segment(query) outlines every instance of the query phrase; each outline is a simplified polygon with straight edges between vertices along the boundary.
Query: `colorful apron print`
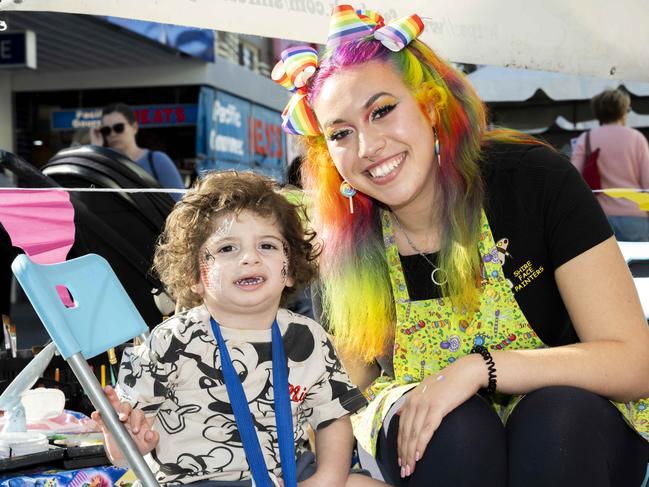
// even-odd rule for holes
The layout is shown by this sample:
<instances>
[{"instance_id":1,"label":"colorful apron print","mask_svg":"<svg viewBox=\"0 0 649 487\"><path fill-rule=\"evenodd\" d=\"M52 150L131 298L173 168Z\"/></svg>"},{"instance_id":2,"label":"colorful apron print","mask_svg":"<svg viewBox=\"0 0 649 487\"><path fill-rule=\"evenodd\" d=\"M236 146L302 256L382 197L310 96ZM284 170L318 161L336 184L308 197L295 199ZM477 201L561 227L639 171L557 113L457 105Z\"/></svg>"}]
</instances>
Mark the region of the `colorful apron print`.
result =
<instances>
[{"instance_id":1,"label":"colorful apron print","mask_svg":"<svg viewBox=\"0 0 649 487\"><path fill-rule=\"evenodd\" d=\"M483 267L483 279L478 308L470 319L464 311L453 308L450 300L442 298L422 301L410 301L389 212L383 211L382 216L383 234L393 293L396 306L396 325L393 358L395 378L381 376L373 383L368 392L371 402L366 409L352 417L354 432L360 446L370 454L375 455L377 435L390 408L401 396L414 387L425 377L438 372L451 363L470 352L473 345L482 345L493 351L511 349L535 349L546 347L528 323L516 300L502 269L501 260L493 257L498 252L484 210L481 215L481 233L479 249ZM643 402L623 404L614 403L636 430L649 439L649 415L647 403ZM495 410L504 422L522 396L509 396L498 393L489 398Z\"/></svg>"}]
</instances>

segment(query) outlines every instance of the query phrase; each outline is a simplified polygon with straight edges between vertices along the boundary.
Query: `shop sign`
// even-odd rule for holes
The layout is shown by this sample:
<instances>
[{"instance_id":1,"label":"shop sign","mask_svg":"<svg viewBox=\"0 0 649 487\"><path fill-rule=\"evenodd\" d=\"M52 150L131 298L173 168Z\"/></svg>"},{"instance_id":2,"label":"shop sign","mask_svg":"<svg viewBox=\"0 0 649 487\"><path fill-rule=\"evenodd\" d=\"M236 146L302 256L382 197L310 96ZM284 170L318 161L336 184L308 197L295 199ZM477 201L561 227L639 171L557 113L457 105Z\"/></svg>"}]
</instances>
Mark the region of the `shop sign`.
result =
<instances>
[{"instance_id":1,"label":"shop sign","mask_svg":"<svg viewBox=\"0 0 649 487\"><path fill-rule=\"evenodd\" d=\"M134 113L140 127L145 128L196 125L197 109L197 104L174 104L172 105L143 105L133 106ZM51 130L73 130L86 127L99 127L101 119L102 108L78 108L74 109L54 110L51 115Z\"/></svg>"},{"instance_id":2,"label":"shop sign","mask_svg":"<svg viewBox=\"0 0 649 487\"><path fill-rule=\"evenodd\" d=\"M259 168L266 174L277 178L283 181L284 173L284 133L281 127L281 119L279 113L257 105L253 105L250 120L249 137L251 148L251 154L255 167Z\"/></svg>"},{"instance_id":3,"label":"shop sign","mask_svg":"<svg viewBox=\"0 0 649 487\"><path fill-rule=\"evenodd\" d=\"M201 172L216 169L254 170L280 180L284 180L285 137L281 127L281 118L279 113L237 97L203 86L199 95L197 130L197 170Z\"/></svg>"},{"instance_id":4,"label":"shop sign","mask_svg":"<svg viewBox=\"0 0 649 487\"><path fill-rule=\"evenodd\" d=\"M247 134L250 106L248 102L221 92L217 92L212 107L211 127L209 144L211 152L215 154L217 159L223 160L240 164L247 164L249 151Z\"/></svg>"},{"instance_id":5,"label":"shop sign","mask_svg":"<svg viewBox=\"0 0 649 487\"><path fill-rule=\"evenodd\" d=\"M26 31L22 32L10 32L0 33L0 68L27 68L36 69L36 34L32 31Z\"/></svg>"},{"instance_id":6,"label":"shop sign","mask_svg":"<svg viewBox=\"0 0 649 487\"><path fill-rule=\"evenodd\" d=\"M170 126L193 125L196 123L196 118L197 108L196 104L180 104L178 105L157 105L137 106L133 107L137 121L141 127L163 127Z\"/></svg>"}]
</instances>

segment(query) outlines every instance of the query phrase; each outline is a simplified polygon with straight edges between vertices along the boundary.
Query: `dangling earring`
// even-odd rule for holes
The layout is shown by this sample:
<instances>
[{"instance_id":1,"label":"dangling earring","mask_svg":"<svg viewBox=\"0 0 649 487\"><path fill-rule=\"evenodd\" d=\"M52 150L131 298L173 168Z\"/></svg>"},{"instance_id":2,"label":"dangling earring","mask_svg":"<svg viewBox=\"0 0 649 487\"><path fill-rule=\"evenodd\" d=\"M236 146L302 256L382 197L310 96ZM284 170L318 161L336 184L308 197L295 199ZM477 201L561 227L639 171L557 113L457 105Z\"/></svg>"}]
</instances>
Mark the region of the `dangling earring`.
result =
<instances>
[{"instance_id":1,"label":"dangling earring","mask_svg":"<svg viewBox=\"0 0 649 487\"><path fill-rule=\"evenodd\" d=\"M441 161L440 144L438 136L436 127L433 127L434 139L434 152L437 159L438 165L438 167L441 167Z\"/></svg>"},{"instance_id":2,"label":"dangling earring","mask_svg":"<svg viewBox=\"0 0 649 487\"><path fill-rule=\"evenodd\" d=\"M340 186L339 190L342 196L349 198L350 209L350 213L353 214L354 212L353 201L353 197L357 192L355 188L349 183L344 179Z\"/></svg>"}]
</instances>

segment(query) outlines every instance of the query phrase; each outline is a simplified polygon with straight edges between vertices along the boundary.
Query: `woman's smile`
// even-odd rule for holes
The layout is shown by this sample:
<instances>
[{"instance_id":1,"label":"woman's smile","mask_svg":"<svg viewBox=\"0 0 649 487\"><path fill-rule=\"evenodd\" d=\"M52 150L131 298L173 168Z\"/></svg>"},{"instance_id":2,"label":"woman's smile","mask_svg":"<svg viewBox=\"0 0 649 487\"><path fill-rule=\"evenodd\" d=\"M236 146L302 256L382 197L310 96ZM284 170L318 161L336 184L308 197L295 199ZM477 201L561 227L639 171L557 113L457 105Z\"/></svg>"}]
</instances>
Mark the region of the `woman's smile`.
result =
<instances>
[{"instance_id":1,"label":"woman's smile","mask_svg":"<svg viewBox=\"0 0 649 487\"><path fill-rule=\"evenodd\" d=\"M404 152L395 156L387 158L370 166L365 170L374 181L376 183L386 182L391 177L396 175L396 169L400 167L401 163L405 160L407 154Z\"/></svg>"}]
</instances>

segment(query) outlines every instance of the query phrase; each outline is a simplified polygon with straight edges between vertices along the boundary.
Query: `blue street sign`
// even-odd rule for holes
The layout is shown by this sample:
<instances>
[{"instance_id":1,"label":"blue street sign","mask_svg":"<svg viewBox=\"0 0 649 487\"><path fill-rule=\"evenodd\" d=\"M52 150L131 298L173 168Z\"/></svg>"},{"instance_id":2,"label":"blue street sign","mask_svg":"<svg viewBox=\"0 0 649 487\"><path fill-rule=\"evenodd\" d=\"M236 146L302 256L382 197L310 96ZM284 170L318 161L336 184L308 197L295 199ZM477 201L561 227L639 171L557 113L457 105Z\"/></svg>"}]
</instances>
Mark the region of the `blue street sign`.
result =
<instances>
[{"instance_id":1,"label":"blue street sign","mask_svg":"<svg viewBox=\"0 0 649 487\"><path fill-rule=\"evenodd\" d=\"M23 32L10 32L0 33L0 68L36 68L36 37L34 31L25 31Z\"/></svg>"},{"instance_id":2,"label":"blue street sign","mask_svg":"<svg viewBox=\"0 0 649 487\"><path fill-rule=\"evenodd\" d=\"M197 104L161 104L159 105L140 105L132 106L136 119L140 128L145 128L196 125L197 109ZM51 116L51 130L72 130L84 127L94 128L100 126L102 108L75 108L69 109L53 110Z\"/></svg>"}]
</instances>

